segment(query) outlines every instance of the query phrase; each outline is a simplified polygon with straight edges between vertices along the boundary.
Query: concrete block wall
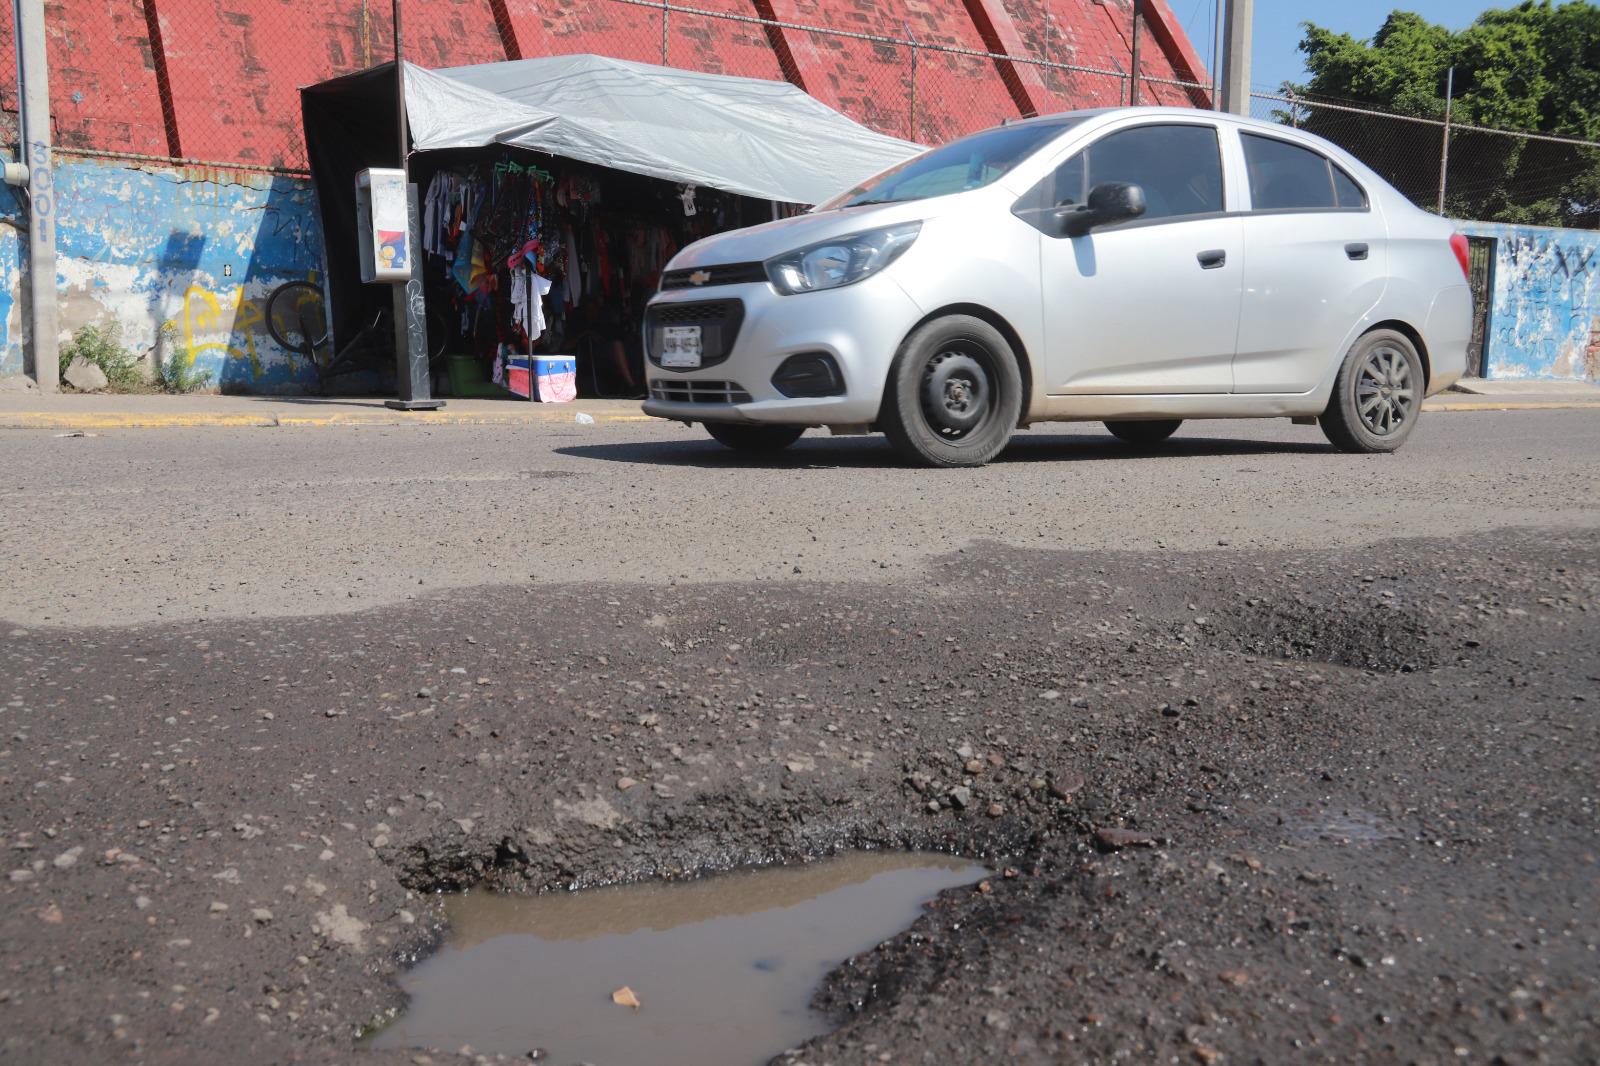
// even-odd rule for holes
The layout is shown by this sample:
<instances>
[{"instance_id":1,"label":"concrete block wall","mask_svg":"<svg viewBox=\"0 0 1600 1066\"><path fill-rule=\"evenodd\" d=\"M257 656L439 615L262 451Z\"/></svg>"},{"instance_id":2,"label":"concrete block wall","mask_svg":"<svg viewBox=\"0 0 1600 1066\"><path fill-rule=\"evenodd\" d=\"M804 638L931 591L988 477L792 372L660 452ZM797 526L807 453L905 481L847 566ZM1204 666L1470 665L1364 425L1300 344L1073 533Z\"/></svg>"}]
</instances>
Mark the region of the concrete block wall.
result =
<instances>
[{"instance_id":1,"label":"concrete block wall","mask_svg":"<svg viewBox=\"0 0 1600 1066\"><path fill-rule=\"evenodd\" d=\"M270 290L288 280L320 275L322 239L310 182L304 179L225 169L148 167L90 161L62 161L55 172L58 207L58 285L63 344L77 325L120 325L123 344L149 363L177 358L211 373L212 387L235 392L303 393L316 385L316 375L304 361L274 344L264 325L265 303ZM23 372L24 323L19 284L26 248L18 239L19 210L15 197L8 188L0 194L0 375Z\"/></svg>"},{"instance_id":2,"label":"concrete block wall","mask_svg":"<svg viewBox=\"0 0 1600 1066\"><path fill-rule=\"evenodd\" d=\"M1600 383L1600 232L1474 222L1463 222L1459 228L1468 235L1496 240L1487 341L1487 378L1583 380Z\"/></svg>"}]
</instances>

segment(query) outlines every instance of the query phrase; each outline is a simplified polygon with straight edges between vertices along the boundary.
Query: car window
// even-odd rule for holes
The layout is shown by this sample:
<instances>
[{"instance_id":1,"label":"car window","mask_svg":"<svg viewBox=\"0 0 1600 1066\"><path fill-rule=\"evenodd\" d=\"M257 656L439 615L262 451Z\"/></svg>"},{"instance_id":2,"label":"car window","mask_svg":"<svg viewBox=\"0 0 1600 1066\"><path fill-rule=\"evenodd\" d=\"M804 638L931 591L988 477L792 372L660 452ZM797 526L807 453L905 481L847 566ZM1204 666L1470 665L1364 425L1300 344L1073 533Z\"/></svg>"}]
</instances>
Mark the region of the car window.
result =
<instances>
[{"instance_id":1,"label":"car window","mask_svg":"<svg viewBox=\"0 0 1600 1066\"><path fill-rule=\"evenodd\" d=\"M1368 206L1366 194L1359 184L1343 170L1335 165L1332 169L1338 207L1343 208L1364 208Z\"/></svg>"},{"instance_id":2,"label":"car window","mask_svg":"<svg viewBox=\"0 0 1600 1066\"><path fill-rule=\"evenodd\" d=\"M961 192L990 184L1048 142L1084 120L1080 115L1004 126L978 133L912 158L819 207L818 211L876 203L902 202Z\"/></svg>"},{"instance_id":3,"label":"car window","mask_svg":"<svg viewBox=\"0 0 1600 1066\"><path fill-rule=\"evenodd\" d=\"M1241 135L1249 179L1253 208L1257 210L1329 210L1342 206L1365 206L1365 196L1351 179L1341 171L1337 173L1351 188L1343 193L1336 191L1336 168L1322 155L1307 148L1269 137L1246 133ZM1340 203L1353 198L1354 202Z\"/></svg>"},{"instance_id":4,"label":"car window","mask_svg":"<svg viewBox=\"0 0 1600 1066\"><path fill-rule=\"evenodd\" d=\"M1216 128L1210 126L1173 124L1135 127L1109 134L1058 166L1054 176L1056 207L1085 203L1090 190L1100 184L1113 181L1140 185L1146 197L1145 220L1221 212L1223 208L1223 172Z\"/></svg>"}]
</instances>

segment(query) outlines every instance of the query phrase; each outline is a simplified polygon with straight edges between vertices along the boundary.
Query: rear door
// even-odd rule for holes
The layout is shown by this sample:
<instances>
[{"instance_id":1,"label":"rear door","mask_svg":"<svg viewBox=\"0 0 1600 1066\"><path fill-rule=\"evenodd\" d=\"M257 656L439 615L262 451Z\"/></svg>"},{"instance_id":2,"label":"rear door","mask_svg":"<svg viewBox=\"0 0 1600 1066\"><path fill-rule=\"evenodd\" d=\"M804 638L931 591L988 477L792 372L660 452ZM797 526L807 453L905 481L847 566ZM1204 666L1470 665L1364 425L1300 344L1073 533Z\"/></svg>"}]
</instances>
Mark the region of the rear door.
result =
<instances>
[{"instance_id":1,"label":"rear door","mask_svg":"<svg viewBox=\"0 0 1600 1066\"><path fill-rule=\"evenodd\" d=\"M1353 331L1378 302L1386 286L1388 249L1386 224L1359 183L1329 158L1305 145L1269 134L1239 131L1238 135L1246 170L1250 208L1244 218L1245 269L1237 352L1233 362L1234 391L1241 393L1302 393L1314 389L1341 357Z\"/></svg>"}]
</instances>

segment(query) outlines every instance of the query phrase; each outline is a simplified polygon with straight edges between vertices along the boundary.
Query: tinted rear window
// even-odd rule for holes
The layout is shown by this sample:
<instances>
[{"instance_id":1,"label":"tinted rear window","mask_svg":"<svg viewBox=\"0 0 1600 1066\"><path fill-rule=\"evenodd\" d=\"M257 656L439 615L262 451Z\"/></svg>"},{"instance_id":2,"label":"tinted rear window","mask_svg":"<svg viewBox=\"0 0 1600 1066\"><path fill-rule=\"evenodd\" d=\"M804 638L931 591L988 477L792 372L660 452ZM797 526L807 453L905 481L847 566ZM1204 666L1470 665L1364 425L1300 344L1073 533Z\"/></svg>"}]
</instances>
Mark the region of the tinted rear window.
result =
<instances>
[{"instance_id":1,"label":"tinted rear window","mask_svg":"<svg viewBox=\"0 0 1600 1066\"><path fill-rule=\"evenodd\" d=\"M1367 196L1357 182L1339 167L1333 166L1333 177L1339 208L1363 208L1368 206Z\"/></svg>"},{"instance_id":2,"label":"tinted rear window","mask_svg":"<svg viewBox=\"0 0 1600 1066\"><path fill-rule=\"evenodd\" d=\"M1325 157L1309 149L1273 138L1246 133L1241 136L1248 172L1254 210L1304 210L1333 209L1340 206L1334 186L1333 168Z\"/></svg>"}]
</instances>

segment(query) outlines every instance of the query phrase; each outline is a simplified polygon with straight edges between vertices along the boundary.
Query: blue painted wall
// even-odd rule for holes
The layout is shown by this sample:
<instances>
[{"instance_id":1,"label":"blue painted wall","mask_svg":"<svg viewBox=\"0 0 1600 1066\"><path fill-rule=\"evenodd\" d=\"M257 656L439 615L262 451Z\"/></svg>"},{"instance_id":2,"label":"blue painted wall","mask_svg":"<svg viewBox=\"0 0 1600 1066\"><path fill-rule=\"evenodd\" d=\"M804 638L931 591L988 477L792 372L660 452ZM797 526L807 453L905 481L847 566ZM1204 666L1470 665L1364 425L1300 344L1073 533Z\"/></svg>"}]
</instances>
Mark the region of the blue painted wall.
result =
<instances>
[{"instance_id":1,"label":"blue painted wall","mask_svg":"<svg viewBox=\"0 0 1600 1066\"><path fill-rule=\"evenodd\" d=\"M304 359L278 347L266 331L263 314L268 293L286 280L320 277L322 240L311 184L306 180L216 168L137 167L119 163L60 159L55 170L58 273L62 343L81 325L119 323L125 347L148 360L182 359L211 374L211 385L227 391L293 393L315 389L316 376ZM16 199L8 188L0 200L0 373L22 371L22 317L17 302L26 254Z\"/></svg>"},{"instance_id":2,"label":"blue painted wall","mask_svg":"<svg viewBox=\"0 0 1600 1066\"><path fill-rule=\"evenodd\" d=\"M22 373L24 369L20 332L21 314L19 302L22 266L26 241L25 232L19 229L20 213L15 189L0 183L0 375Z\"/></svg>"},{"instance_id":3,"label":"blue painted wall","mask_svg":"<svg viewBox=\"0 0 1600 1066\"><path fill-rule=\"evenodd\" d=\"M1487 377L1600 381L1600 232L1473 222L1463 222L1460 229L1470 236L1496 239L1487 345Z\"/></svg>"}]
</instances>

